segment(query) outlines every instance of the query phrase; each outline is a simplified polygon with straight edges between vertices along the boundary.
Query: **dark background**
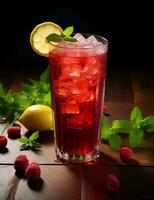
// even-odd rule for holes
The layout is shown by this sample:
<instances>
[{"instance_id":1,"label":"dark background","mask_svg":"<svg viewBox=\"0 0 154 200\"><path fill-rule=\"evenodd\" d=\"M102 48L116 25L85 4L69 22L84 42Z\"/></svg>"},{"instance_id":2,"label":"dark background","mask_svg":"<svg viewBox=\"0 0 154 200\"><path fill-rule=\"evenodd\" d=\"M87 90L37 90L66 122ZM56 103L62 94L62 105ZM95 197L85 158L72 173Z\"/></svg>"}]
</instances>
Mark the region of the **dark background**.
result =
<instances>
[{"instance_id":1,"label":"dark background","mask_svg":"<svg viewBox=\"0 0 154 200\"><path fill-rule=\"evenodd\" d=\"M37 24L46 21L51 21L60 25L63 29L68 26L73 25L75 28L75 32L86 32L101 35L107 38L109 42L108 67L111 68L142 68L147 69L153 72L153 45L154 41L153 20L154 19L152 9L154 7L147 2L142 3L142 2L135 3L130 1L115 1L117 2L111 1L102 1L101 5L95 2L88 2L88 5L92 5L91 7L87 6L86 8L77 2L73 6L58 7L61 3L57 1L57 5L53 5L53 2L49 1L41 2L29 2L21 2L16 5L13 3L6 3L0 8L1 26L0 37L1 35L1 62L0 71L4 70L9 72L10 74L12 70L17 70L21 68L32 68L37 70L37 65L47 66L48 61L47 58L42 57L33 52L30 45L29 40L30 33ZM72 4L66 3L66 4L70 5Z\"/></svg>"}]
</instances>

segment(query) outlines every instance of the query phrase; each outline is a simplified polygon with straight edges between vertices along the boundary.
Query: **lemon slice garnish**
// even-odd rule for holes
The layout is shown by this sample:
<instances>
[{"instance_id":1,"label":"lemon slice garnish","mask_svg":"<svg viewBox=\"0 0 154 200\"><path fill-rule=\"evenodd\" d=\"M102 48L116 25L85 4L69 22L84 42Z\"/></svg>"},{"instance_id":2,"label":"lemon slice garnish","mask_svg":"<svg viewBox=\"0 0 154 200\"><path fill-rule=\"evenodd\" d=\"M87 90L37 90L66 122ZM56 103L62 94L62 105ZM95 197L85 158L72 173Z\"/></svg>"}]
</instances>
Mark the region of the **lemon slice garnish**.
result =
<instances>
[{"instance_id":1,"label":"lemon slice garnish","mask_svg":"<svg viewBox=\"0 0 154 200\"><path fill-rule=\"evenodd\" d=\"M58 25L52 22L45 22L40 24L39 24L35 27L31 33L30 38L30 43L34 51L38 54L45 57L48 57L50 51L55 48L53 44L52 46L46 39L47 36L53 33L55 33L61 35L63 32L62 28ZM56 44L55 41L54 44Z\"/></svg>"}]
</instances>

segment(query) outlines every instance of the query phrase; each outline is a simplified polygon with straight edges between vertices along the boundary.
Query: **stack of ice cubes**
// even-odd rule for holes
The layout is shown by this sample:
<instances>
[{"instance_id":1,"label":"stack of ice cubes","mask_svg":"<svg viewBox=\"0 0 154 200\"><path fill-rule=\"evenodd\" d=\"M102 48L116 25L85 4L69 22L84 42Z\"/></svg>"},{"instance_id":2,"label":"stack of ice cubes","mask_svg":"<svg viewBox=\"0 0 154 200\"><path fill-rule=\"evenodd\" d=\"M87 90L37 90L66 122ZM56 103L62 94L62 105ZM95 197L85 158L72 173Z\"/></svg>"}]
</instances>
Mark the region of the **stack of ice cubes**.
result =
<instances>
[{"instance_id":1,"label":"stack of ice cubes","mask_svg":"<svg viewBox=\"0 0 154 200\"><path fill-rule=\"evenodd\" d=\"M86 48L100 47L104 47L103 43L98 41L97 40L93 35L92 35L87 38L85 38L82 34L78 33L77 32L74 36L74 39L75 37L78 41L78 43L77 41L78 45L83 47Z\"/></svg>"},{"instance_id":2,"label":"stack of ice cubes","mask_svg":"<svg viewBox=\"0 0 154 200\"><path fill-rule=\"evenodd\" d=\"M77 39L79 41L75 42L66 42L64 41L59 43L59 47L69 48L73 48L77 49L81 48L86 50L90 52L91 50L91 53L94 53L95 50L95 54L99 54L104 53L107 51L107 46L101 42L96 39L94 35L92 35L87 38L85 38L82 34L78 33L76 33L73 37Z\"/></svg>"}]
</instances>

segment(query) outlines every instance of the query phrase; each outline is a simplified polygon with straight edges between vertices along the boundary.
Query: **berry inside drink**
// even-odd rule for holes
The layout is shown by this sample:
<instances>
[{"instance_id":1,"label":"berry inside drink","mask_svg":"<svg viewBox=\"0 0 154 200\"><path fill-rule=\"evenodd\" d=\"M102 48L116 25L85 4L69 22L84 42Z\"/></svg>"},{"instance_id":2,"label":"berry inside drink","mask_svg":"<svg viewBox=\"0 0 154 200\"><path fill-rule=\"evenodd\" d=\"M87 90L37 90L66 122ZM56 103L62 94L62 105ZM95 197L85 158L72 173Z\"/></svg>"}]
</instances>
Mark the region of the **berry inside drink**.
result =
<instances>
[{"instance_id":1,"label":"berry inside drink","mask_svg":"<svg viewBox=\"0 0 154 200\"><path fill-rule=\"evenodd\" d=\"M53 105L55 120L55 140L57 157L64 160L75 162L86 162L94 159L99 156L100 136L101 120L104 97L106 70L107 48L107 42L103 37L104 44L93 37L94 36L89 36L90 43L87 38L80 42L81 38L79 38L79 42L69 43L71 42L62 42L50 53L49 57L50 71ZM83 37L76 33L76 37ZM91 43L96 40L95 45Z\"/></svg>"}]
</instances>

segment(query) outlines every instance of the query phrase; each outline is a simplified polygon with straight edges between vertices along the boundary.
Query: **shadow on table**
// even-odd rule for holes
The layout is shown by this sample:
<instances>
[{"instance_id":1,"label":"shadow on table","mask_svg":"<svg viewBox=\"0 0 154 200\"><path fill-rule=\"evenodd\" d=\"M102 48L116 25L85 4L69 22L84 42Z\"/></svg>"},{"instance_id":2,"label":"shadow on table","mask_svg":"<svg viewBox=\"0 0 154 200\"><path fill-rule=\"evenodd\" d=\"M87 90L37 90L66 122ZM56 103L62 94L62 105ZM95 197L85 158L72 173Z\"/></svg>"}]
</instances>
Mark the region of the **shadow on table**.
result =
<instances>
[{"instance_id":1,"label":"shadow on table","mask_svg":"<svg viewBox=\"0 0 154 200\"><path fill-rule=\"evenodd\" d=\"M40 131L39 134L38 142L42 144L49 144L54 143L54 135L53 131ZM29 131L26 135L26 137L30 137L33 132L34 134L34 131Z\"/></svg>"},{"instance_id":2,"label":"shadow on table","mask_svg":"<svg viewBox=\"0 0 154 200\"><path fill-rule=\"evenodd\" d=\"M28 181L28 185L32 190L39 191L43 188L44 182L42 178L38 178L37 180L30 180Z\"/></svg>"},{"instance_id":3,"label":"shadow on table","mask_svg":"<svg viewBox=\"0 0 154 200\"><path fill-rule=\"evenodd\" d=\"M10 152L8 151L10 150L6 147L2 149L0 149L0 153L3 154Z\"/></svg>"}]
</instances>

